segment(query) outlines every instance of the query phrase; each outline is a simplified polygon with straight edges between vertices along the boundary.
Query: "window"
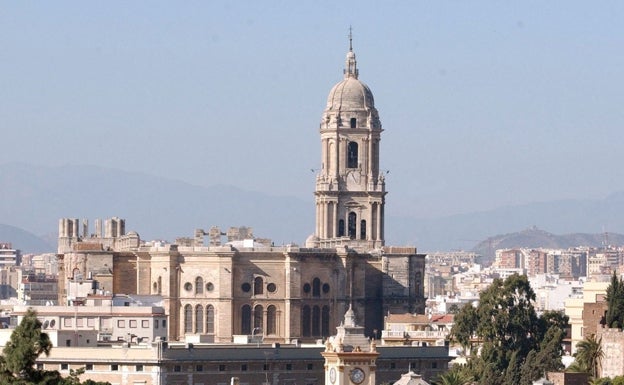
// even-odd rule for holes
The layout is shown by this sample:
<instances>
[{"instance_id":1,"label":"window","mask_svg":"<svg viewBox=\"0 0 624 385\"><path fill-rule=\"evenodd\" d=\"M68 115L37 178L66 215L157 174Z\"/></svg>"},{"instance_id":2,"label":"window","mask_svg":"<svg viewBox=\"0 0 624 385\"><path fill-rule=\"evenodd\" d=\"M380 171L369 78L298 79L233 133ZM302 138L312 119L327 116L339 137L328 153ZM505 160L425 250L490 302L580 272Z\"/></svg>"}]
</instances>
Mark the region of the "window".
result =
<instances>
[{"instance_id":1,"label":"window","mask_svg":"<svg viewBox=\"0 0 624 385\"><path fill-rule=\"evenodd\" d=\"M268 335L272 335L277 333L276 328L276 315L277 311L275 305L271 305L267 307L267 328L266 332Z\"/></svg>"},{"instance_id":2,"label":"window","mask_svg":"<svg viewBox=\"0 0 624 385\"><path fill-rule=\"evenodd\" d=\"M142 320L142 328L149 328L149 320Z\"/></svg>"},{"instance_id":3,"label":"window","mask_svg":"<svg viewBox=\"0 0 624 385\"><path fill-rule=\"evenodd\" d=\"M355 118L351 118L350 121L350 128L356 128L357 126L357 119Z\"/></svg>"},{"instance_id":4,"label":"window","mask_svg":"<svg viewBox=\"0 0 624 385\"><path fill-rule=\"evenodd\" d=\"M251 289L251 285L247 282L246 282L241 285L241 290L246 293L250 291Z\"/></svg>"},{"instance_id":5,"label":"window","mask_svg":"<svg viewBox=\"0 0 624 385\"><path fill-rule=\"evenodd\" d=\"M267 285L267 289L270 293L274 293L276 290L276 285L274 283L270 283Z\"/></svg>"},{"instance_id":6,"label":"window","mask_svg":"<svg viewBox=\"0 0 624 385\"><path fill-rule=\"evenodd\" d=\"M391 363L390 364L390 369L394 369L396 368L396 364L393 362Z\"/></svg>"},{"instance_id":7,"label":"window","mask_svg":"<svg viewBox=\"0 0 624 385\"><path fill-rule=\"evenodd\" d=\"M203 294L203 290L204 286L202 277L197 277L195 281L195 294Z\"/></svg>"},{"instance_id":8,"label":"window","mask_svg":"<svg viewBox=\"0 0 624 385\"><path fill-rule=\"evenodd\" d=\"M135 371L138 372L142 372L144 370L144 366L140 364L135 366Z\"/></svg>"},{"instance_id":9,"label":"window","mask_svg":"<svg viewBox=\"0 0 624 385\"><path fill-rule=\"evenodd\" d=\"M251 307L248 305L244 305L241 310L241 334L245 334L247 335L251 334Z\"/></svg>"},{"instance_id":10,"label":"window","mask_svg":"<svg viewBox=\"0 0 624 385\"><path fill-rule=\"evenodd\" d=\"M310 293L311 289L311 285L309 283L305 283L303 286L303 290L305 294Z\"/></svg>"},{"instance_id":11,"label":"window","mask_svg":"<svg viewBox=\"0 0 624 385\"><path fill-rule=\"evenodd\" d=\"M181 366L179 365L174 365L174 372L181 372Z\"/></svg>"},{"instance_id":12,"label":"window","mask_svg":"<svg viewBox=\"0 0 624 385\"><path fill-rule=\"evenodd\" d=\"M95 318L91 317L90 317L88 318L87 319L87 326L90 327L95 327Z\"/></svg>"},{"instance_id":13,"label":"window","mask_svg":"<svg viewBox=\"0 0 624 385\"><path fill-rule=\"evenodd\" d=\"M320 289L321 283L319 278L315 278L313 279L312 288L312 296L315 297L320 297Z\"/></svg>"},{"instance_id":14,"label":"window","mask_svg":"<svg viewBox=\"0 0 624 385\"><path fill-rule=\"evenodd\" d=\"M307 370L312 370L314 369L314 365L310 363L308 363L307 366Z\"/></svg>"},{"instance_id":15,"label":"window","mask_svg":"<svg viewBox=\"0 0 624 385\"><path fill-rule=\"evenodd\" d=\"M84 319L82 318L76 318L76 326L79 327L83 327L84 325Z\"/></svg>"},{"instance_id":16,"label":"window","mask_svg":"<svg viewBox=\"0 0 624 385\"><path fill-rule=\"evenodd\" d=\"M329 322L330 318L329 306L326 305L322 307L322 312L321 325L322 331L321 329L322 336L329 336L330 334Z\"/></svg>"},{"instance_id":17,"label":"window","mask_svg":"<svg viewBox=\"0 0 624 385\"><path fill-rule=\"evenodd\" d=\"M437 369L437 362L432 362L431 367L433 369Z\"/></svg>"},{"instance_id":18,"label":"window","mask_svg":"<svg viewBox=\"0 0 624 385\"><path fill-rule=\"evenodd\" d=\"M366 238L366 220L361 220L360 225L360 239L365 240Z\"/></svg>"},{"instance_id":19,"label":"window","mask_svg":"<svg viewBox=\"0 0 624 385\"><path fill-rule=\"evenodd\" d=\"M347 160L347 168L357 168L358 166L358 144L355 142L349 142L348 145L347 149L348 153Z\"/></svg>"},{"instance_id":20,"label":"window","mask_svg":"<svg viewBox=\"0 0 624 385\"><path fill-rule=\"evenodd\" d=\"M330 289L330 285L326 283L322 285L322 290L324 294L325 294L329 293Z\"/></svg>"},{"instance_id":21,"label":"window","mask_svg":"<svg viewBox=\"0 0 624 385\"><path fill-rule=\"evenodd\" d=\"M214 286L213 283L209 282L206 285L206 289L209 293L210 292L214 290Z\"/></svg>"},{"instance_id":22,"label":"window","mask_svg":"<svg viewBox=\"0 0 624 385\"><path fill-rule=\"evenodd\" d=\"M203 370L203 365L196 365L195 370L197 372L202 372Z\"/></svg>"},{"instance_id":23,"label":"window","mask_svg":"<svg viewBox=\"0 0 624 385\"><path fill-rule=\"evenodd\" d=\"M226 369L226 365L221 364L220 366L219 364L219 371L225 371Z\"/></svg>"},{"instance_id":24,"label":"window","mask_svg":"<svg viewBox=\"0 0 624 385\"><path fill-rule=\"evenodd\" d=\"M306 306L303 307L302 312L302 326L303 336L306 337L310 337L311 335L311 312L310 307L306 305Z\"/></svg>"},{"instance_id":25,"label":"window","mask_svg":"<svg viewBox=\"0 0 624 385\"><path fill-rule=\"evenodd\" d=\"M268 371L269 369L269 365L265 363L263 366L263 369L264 371Z\"/></svg>"},{"instance_id":26,"label":"window","mask_svg":"<svg viewBox=\"0 0 624 385\"><path fill-rule=\"evenodd\" d=\"M125 328L125 320L118 320L117 323L117 327L120 328Z\"/></svg>"},{"instance_id":27,"label":"window","mask_svg":"<svg viewBox=\"0 0 624 385\"><path fill-rule=\"evenodd\" d=\"M72 318L64 318L63 321L63 326L66 327L72 327L73 323L72 322Z\"/></svg>"},{"instance_id":28,"label":"window","mask_svg":"<svg viewBox=\"0 0 624 385\"><path fill-rule=\"evenodd\" d=\"M288 363L290 364L286 364L286 369L287 371L291 371L292 369L292 364Z\"/></svg>"},{"instance_id":29,"label":"window","mask_svg":"<svg viewBox=\"0 0 624 385\"><path fill-rule=\"evenodd\" d=\"M67 339L65 342L67 347L71 346L71 339Z\"/></svg>"},{"instance_id":30,"label":"window","mask_svg":"<svg viewBox=\"0 0 624 385\"><path fill-rule=\"evenodd\" d=\"M320 318L321 318L320 309L317 305L312 308L312 336L320 336L320 330L321 325Z\"/></svg>"},{"instance_id":31,"label":"window","mask_svg":"<svg viewBox=\"0 0 624 385\"><path fill-rule=\"evenodd\" d=\"M241 367L241 371L247 371L247 364L242 364Z\"/></svg>"},{"instance_id":32,"label":"window","mask_svg":"<svg viewBox=\"0 0 624 385\"><path fill-rule=\"evenodd\" d=\"M118 371L119 369L119 368L118 364L111 364L110 366L110 370L113 371Z\"/></svg>"},{"instance_id":33,"label":"window","mask_svg":"<svg viewBox=\"0 0 624 385\"><path fill-rule=\"evenodd\" d=\"M263 294L263 281L262 277L256 277L254 280L254 295L258 295Z\"/></svg>"},{"instance_id":34,"label":"window","mask_svg":"<svg viewBox=\"0 0 624 385\"><path fill-rule=\"evenodd\" d=\"M200 333L200 334L204 332L203 328L204 326L204 317L203 319L204 314L204 310L202 305L197 305L195 311L195 319L196 317L195 326L195 333Z\"/></svg>"},{"instance_id":35,"label":"window","mask_svg":"<svg viewBox=\"0 0 624 385\"><path fill-rule=\"evenodd\" d=\"M63 370L68 370L68 366L69 367L67 363L63 363L60 366L62 371Z\"/></svg>"},{"instance_id":36,"label":"window","mask_svg":"<svg viewBox=\"0 0 624 385\"><path fill-rule=\"evenodd\" d=\"M187 291L191 291L192 289L192 284L190 282L186 282L184 285L184 289Z\"/></svg>"},{"instance_id":37,"label":"window","mask_svg":"<svg viewBox=\"0 0 624 385\"><path fill-rule=\"evenodd\" d=\"M205 332L210 334L214 333L215 328L214 321L214 308L212 305L208 305L206 309L206 328Z\"/></svg>"},{"instance_id":38,"label":"window","mask_svg":"<svg viewBox=\"0 0 624 385\"><path fill-rule=\"evenodd\" d=\"M350 212L348 216L348 235L351 239L355 239L356 237L356 222L357 216L354 212Z\"/></svg>"},{"instance_id":39,"label":"window","mask_svg":"<svg viewBox=\"0 0 624 385\"><path fill-rule=\"evenodd\" d=\"M345 223L343 219L340 219L338 225L338 236L341 237L345 235Z\"/></svg>"},{"instance_id":40,"label":"window","mask_svg":"<svg viewBox=\"0 0 624 385\"><path fill-rule=\"evenodd\" d=\"M129 327L132 328L137 328L137 320L130 320L129 323Z\"/></svg>"},{"instance_id":41,"label":"window","mask_svg":"<svg viewBox=\"0 0 624 385\"><path fill-rule=\"evenodd\" d=\"M257 327L261 332L263 329L263 306L259 305L256 305L254 309L254 323L253 321L254 331ZM252 334L254 334L253 331Z\"/></svg>"},{"instance_id":42,"label":"window","mask_svg":"<svg viewBox=\"0 0 624 385\"><path fill-rule=\"evenodd\" d=\"M162 326L164 329L167 325L167 321L163 319L162 322Z\"/></svg>"},{"instance_id":43,"label":"window","mask_svg":"<svg viewBox=\"0 0 624 385\"><path fill-rule=\"evenodd\" d=\"M158 329L159 327L159 320L156 319L154 322L154 329Z\"/></svg>"},{"instance_id":44,"label":"window","mask_svg":"<svg viewBox=\"0 0 624 385\"><path fill-rule=\"evenodd\" d=\"M187 333L192 333L193 331L193 322L192 318L193 316L192 311L192 307L190 304L186 304L184 308L184 332Z\"/></svg>"},{"instance_id":45,"label":"window","mask_svg":"<svg viewBox=\"0 0 624 385\"><path fill-rule=\"evenodd\" d=\"M85 366L85 370L88 371L92 371L93 369L93 364L86 364Z\"/></svg>"}]
</instances>

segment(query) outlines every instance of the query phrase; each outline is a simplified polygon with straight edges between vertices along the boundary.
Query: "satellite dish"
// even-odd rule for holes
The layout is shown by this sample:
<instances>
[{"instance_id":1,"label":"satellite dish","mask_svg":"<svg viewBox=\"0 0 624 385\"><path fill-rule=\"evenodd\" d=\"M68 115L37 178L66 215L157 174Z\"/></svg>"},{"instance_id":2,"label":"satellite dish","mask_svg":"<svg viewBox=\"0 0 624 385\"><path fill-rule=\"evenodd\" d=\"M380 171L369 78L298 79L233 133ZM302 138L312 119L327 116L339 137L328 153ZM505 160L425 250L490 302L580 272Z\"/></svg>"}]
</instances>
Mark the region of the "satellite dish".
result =
<instances>
[{"instance_id":1,"label":"satellite dish","mask_svg":"<svg viewBox=\"0 0 624 385\"><path fill-rule=\"evenodd\" d=\"M49 325L49 321L47 319L43 324L43 329L47 329Z\"/></svg>"}]
</instances>

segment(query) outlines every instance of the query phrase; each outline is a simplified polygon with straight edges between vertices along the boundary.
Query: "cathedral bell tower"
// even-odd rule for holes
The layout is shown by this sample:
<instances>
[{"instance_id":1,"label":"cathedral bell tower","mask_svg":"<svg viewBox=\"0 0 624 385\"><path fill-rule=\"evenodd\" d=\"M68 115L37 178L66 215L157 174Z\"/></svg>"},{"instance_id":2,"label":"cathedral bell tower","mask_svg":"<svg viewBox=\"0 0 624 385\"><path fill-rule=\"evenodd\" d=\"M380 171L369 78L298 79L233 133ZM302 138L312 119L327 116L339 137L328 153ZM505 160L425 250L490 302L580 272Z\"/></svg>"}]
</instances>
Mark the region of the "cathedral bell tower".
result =
<instances>
[{"instance_id":1,"label":"cathedral bell tower","mask_svg":"<svg viewBox=\"0 0 624 385\"><path fill-rule=\"evenodd\" d=\"M316 225L314 237L309 238L307 243L322 247L331 247L341 244L348 244L352 247L368 250L382 247L384 243L384 210L386 190L384 176L379 167L379 146L382 128L374 102L373 95L368 86L359 80L358 68L350 34L349 38L350 42L344 70L344 79L334 86L330 91L320 125L321 143L321 165L316 181Z\"/></svg>"}]
</instances>

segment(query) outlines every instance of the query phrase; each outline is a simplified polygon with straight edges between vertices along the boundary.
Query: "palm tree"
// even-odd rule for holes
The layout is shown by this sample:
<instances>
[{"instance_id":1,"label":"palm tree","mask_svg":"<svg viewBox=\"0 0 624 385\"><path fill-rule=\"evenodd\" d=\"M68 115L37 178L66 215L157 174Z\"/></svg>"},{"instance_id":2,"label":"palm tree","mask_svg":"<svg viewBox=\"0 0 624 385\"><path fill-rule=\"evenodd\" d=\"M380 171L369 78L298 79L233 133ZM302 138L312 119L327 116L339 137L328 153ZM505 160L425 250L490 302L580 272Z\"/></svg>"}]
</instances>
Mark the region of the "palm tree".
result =
<instances>
[{"instance_id":1,"label":"palm tree","mask_svg":"<svg viewBox=\"0 0 624 385\"><path fill-rule=\"evenodd\" d=\"M601 342L602 338L596 339L596 336L593 334L576 344L577 350L575 354L575 367L590 374L594 379L598 378L602 359L604 357L604 353L602 349Z\"/></svg>"},{"instance_id":2,"label":"palm tree","mask_svg":"<svg viewBox=\"0 0 624 385\"><path fill-rule=\"evenodd\" d=\"M432 380L432 385L465 385L470 384L473 380L471 376L460 370L455 370L451 369L449 371L439 374L433 382Z\"/></svg>"}]
</instances>

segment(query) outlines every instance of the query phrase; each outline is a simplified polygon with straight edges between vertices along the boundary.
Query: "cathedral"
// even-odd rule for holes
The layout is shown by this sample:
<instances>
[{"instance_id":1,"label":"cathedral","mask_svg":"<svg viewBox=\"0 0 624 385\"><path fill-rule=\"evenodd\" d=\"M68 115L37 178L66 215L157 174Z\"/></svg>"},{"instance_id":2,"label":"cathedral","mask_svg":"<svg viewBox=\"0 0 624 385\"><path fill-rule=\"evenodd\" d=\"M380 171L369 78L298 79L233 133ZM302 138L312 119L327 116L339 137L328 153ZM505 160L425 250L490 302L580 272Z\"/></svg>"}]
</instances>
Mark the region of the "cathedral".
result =
<instances>
[{"instance_id":1,"label":"cathedral","mask_svg":"<svg viewBox=\"0 0 624 385\"><path fill-rule=\"evenodd\" d=\"M333 335L349 308L367 336L378 335L383 328L383 316L389 313L423 313L425 302L423 291L425 259L414 247L386 246L384 238L385 179L379 165L382 127L371 89L360 80L356 57L350 40L342 79L330 90L320 124L321 166L316 177L315 194L316 225L313 232L302 245L273 246L270 241L254 238L250 228L232 228L225 234L215 227L206 232L198 228L192 238L183 238L171 244L141 241L138 233L125 231L125 219L113 218L95 222L95 231L91 233L87 222L65 217L59 221L58 255L59 283L59 304L79 304L88 297L122 294L160 298L169 318L167 326L169 339L229 343L239 336L260 338L265 342L313 342Z\"/></svg>"}]
</instances>

